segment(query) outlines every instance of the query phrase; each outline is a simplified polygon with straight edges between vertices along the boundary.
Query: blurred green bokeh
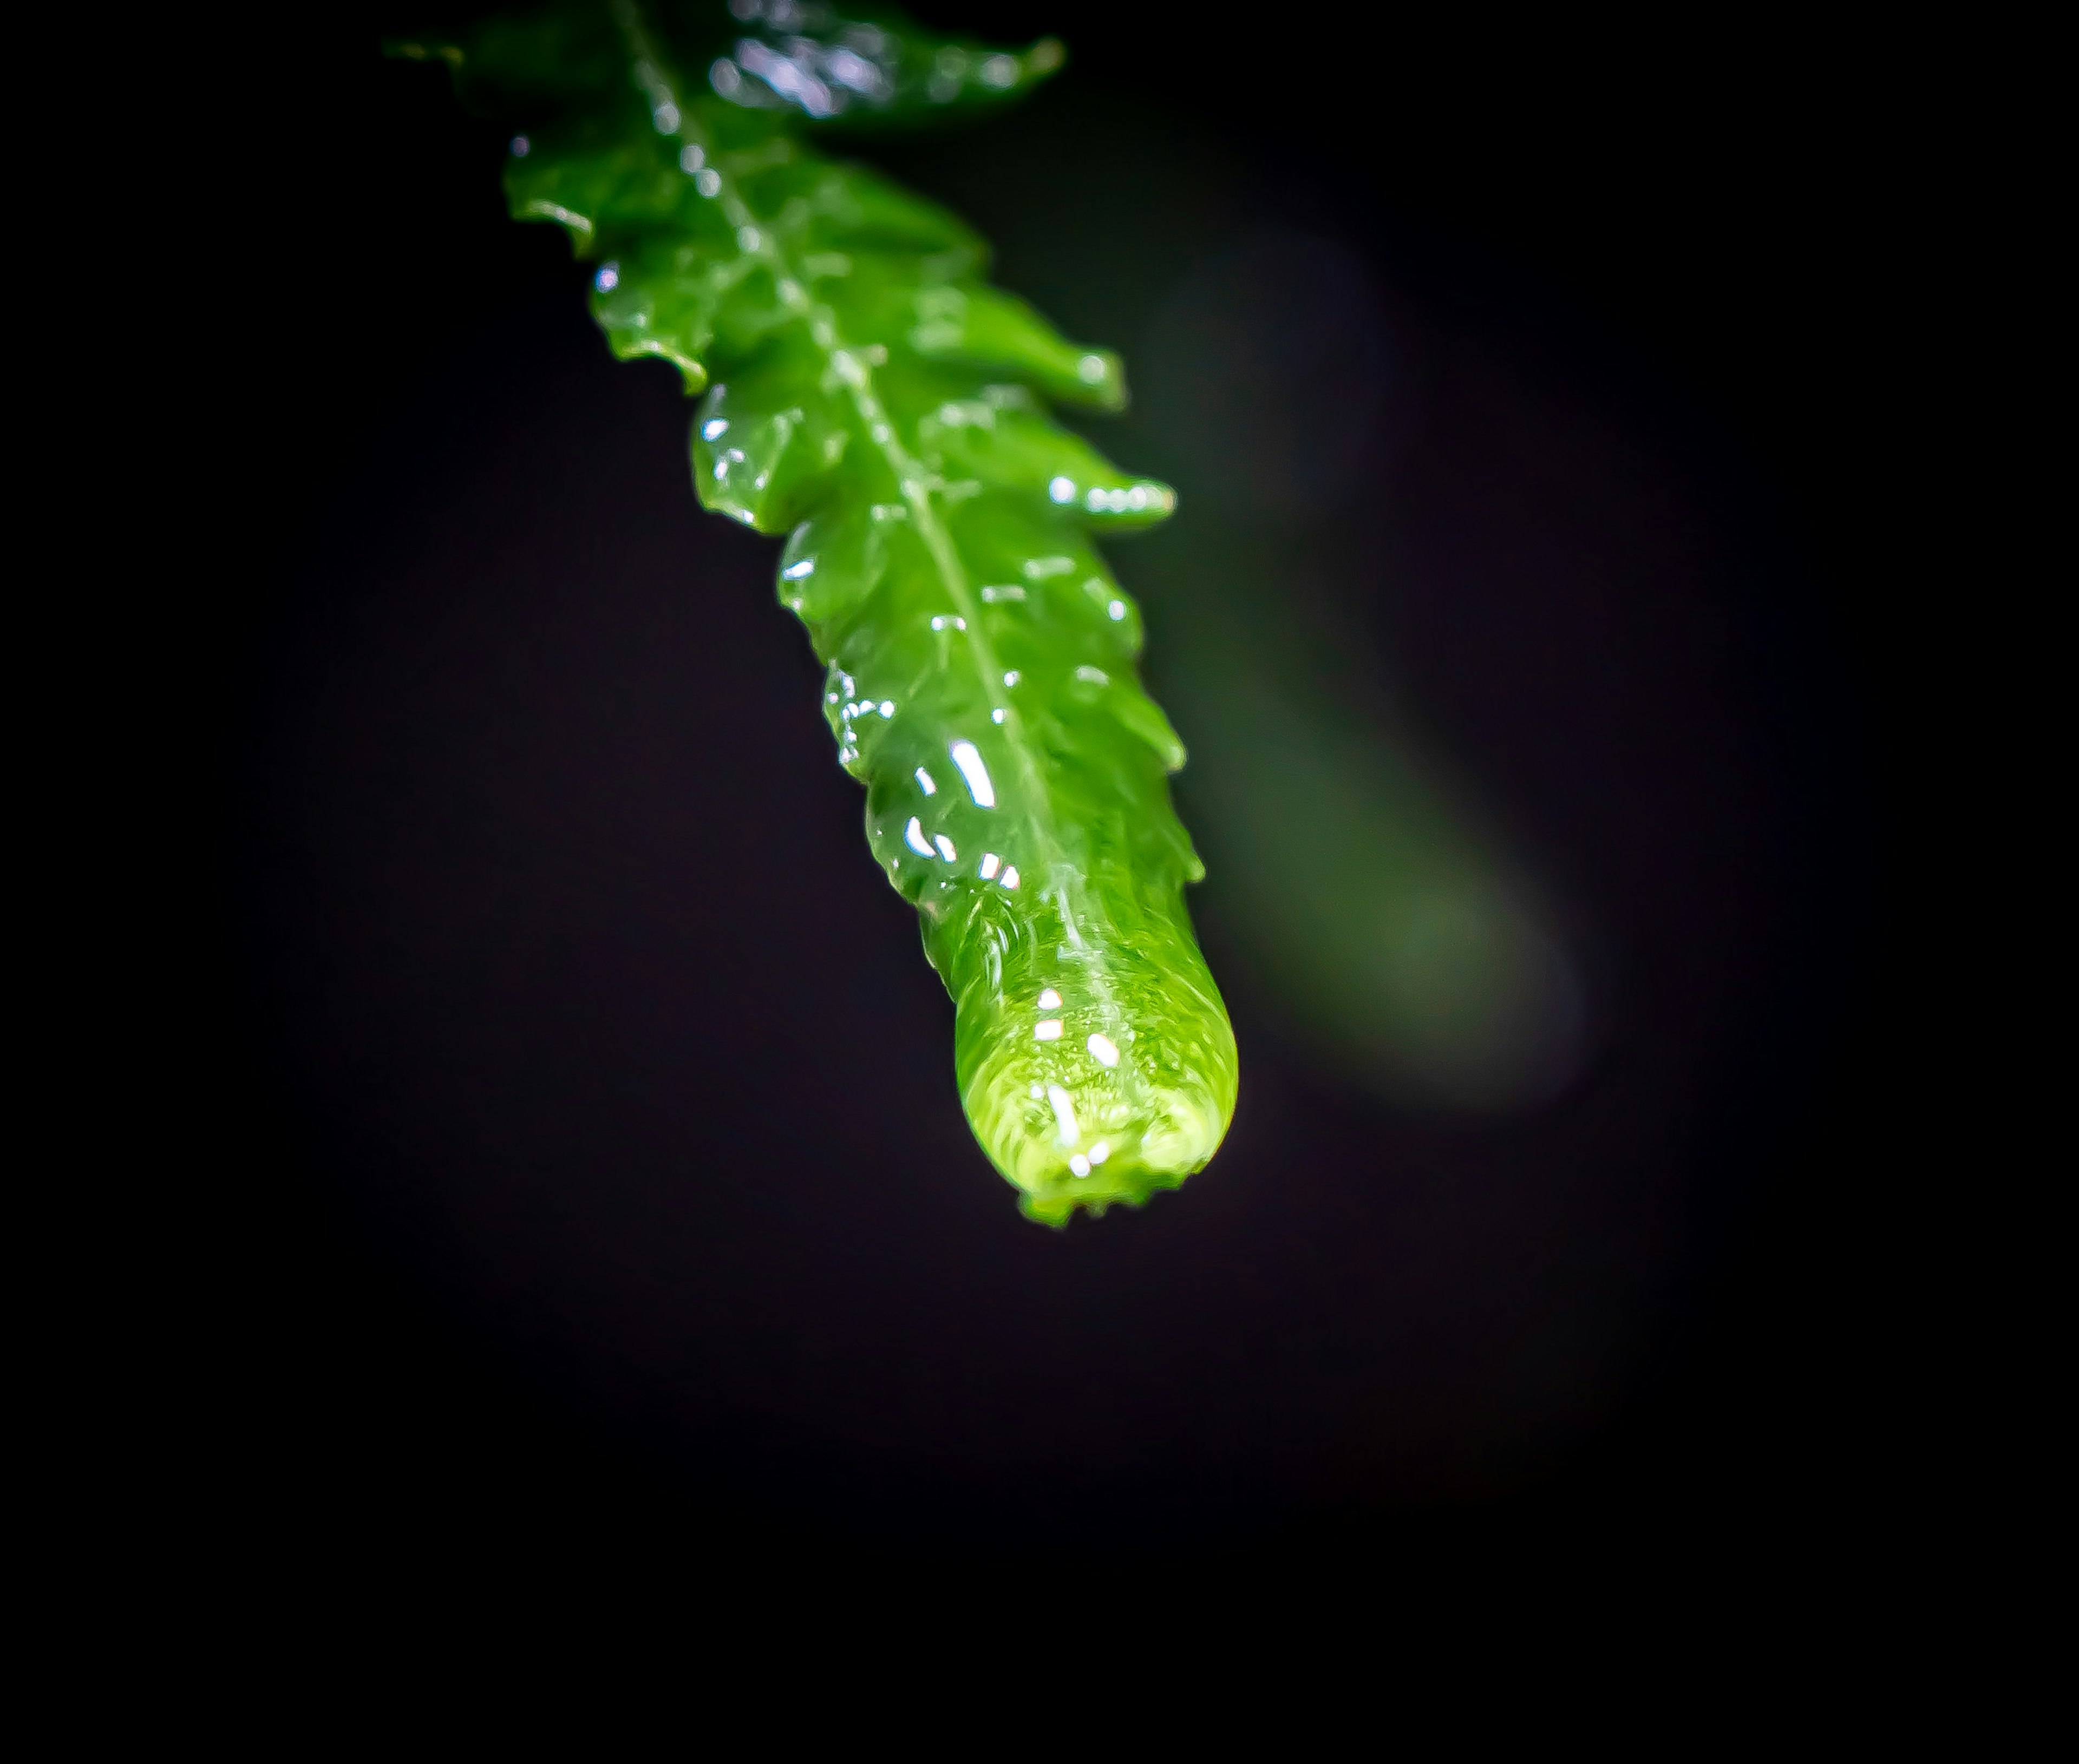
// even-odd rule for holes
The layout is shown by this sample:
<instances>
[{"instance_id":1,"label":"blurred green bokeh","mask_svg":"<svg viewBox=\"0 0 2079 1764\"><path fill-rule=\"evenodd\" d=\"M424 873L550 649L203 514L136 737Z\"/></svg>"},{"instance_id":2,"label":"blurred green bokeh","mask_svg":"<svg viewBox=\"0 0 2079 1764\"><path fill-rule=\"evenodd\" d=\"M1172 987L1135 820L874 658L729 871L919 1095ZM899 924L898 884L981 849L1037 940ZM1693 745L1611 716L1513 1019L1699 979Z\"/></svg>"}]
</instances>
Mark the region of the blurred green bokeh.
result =
<instances>
[{"instance_id":1,"label":"blurred green bokeh","mask_svg":"<svg viewBox=\"0 0 2079 1764\"><path fill-rule=\"evenodd\" d=\"M1290 1034L1316 1050L1337 1076L1408 1103L1486 1109L1529 1106L1556 1095L1579 1068L1587 1045L1586 1009L1579 974L1531 880L1504 859L1475 804L1441 783L1414 745L1336 691L1336 662L1314 648L1272 604L1278 573L1211 523L1140 574L1148 599L1161 608L1188 593L1190 615L1161 619L1161 688L1192 750L1178 794L1210 872L1194 906L1215 913L1252 968L1250 991L1272 999Z\"/></svg>"},{"instance_id":2,"label":"blurred green bokeh","mask_svg":"<svg viewBox=\"0 0 2079 1764\"><path fill-rule=\"evenodd\" d=\"M1393 716L1374 610L1391 583L1391 463L1420 430L1412 349L1356 254L1326 238L1282 227L1254 227L1216 242L1160 303L1139 351L1140 436L1182 485L1184 507L1175 527L1131 562L1152 621L1150 671L1192 753L1178 792L1210 872L1194 906L1217 916L1257 994L1341 1077L1408 1103L1478 1109L1530 1106L1554 1096L1580 1068L1588 1038L1583 983L1534 884L1504 853L1501 821Z\"/></svg>"}]
</instances>

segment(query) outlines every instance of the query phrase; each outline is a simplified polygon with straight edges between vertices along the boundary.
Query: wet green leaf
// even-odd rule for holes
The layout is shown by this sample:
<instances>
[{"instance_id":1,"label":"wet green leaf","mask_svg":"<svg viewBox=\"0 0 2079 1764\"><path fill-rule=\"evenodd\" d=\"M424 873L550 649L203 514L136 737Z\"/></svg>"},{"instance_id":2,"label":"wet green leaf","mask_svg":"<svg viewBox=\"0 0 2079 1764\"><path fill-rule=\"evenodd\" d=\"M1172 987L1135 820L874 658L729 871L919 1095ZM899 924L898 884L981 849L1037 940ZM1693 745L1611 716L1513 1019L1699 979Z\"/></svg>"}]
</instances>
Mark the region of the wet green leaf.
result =
<instances>
[{"instance_id":1,"label":"wet green leaf","mask_svg":"<svg viewBox=\"0 0 2079 1764\"><path fill-rule=\"evenodd\" d=\"M515 130L505 184L514 216L560 224L594 272L593 312L617 356L668 360L702 399L693 422L692 474L702 504L763 533L787 533L778 586L829 668L823 706L842 763L866 788L868 842L895 888L920 909L927 951L956 1002L956 1072L969 1122L1031 1216L1052 1223L1179 1184L1214 1153L1232 1115L1238 1078L1232 1030L1194 938L1181 890L1203 872L1170 804L1166 774L1184 763L1183 745L1137 679L1141 620L1092 541L1164 519L1176 500L1166 486L1123 472L1050 418L1042 397L1111 410L1125 401L1119 358L1066 341L1027 305L985 283L986 245L956 218L864 167L824 157L809 139L829 127L912 123L998 105L1055 71L1063 55L1051 39L1019 52L931 35L893 14L780 0L642 9L564 4L454 37L400 40L390 52L448 64L464 102ZM827 1051L804 1063L805 1090L855 1028L834 1025Z\"/></svg>"}]
</instances>

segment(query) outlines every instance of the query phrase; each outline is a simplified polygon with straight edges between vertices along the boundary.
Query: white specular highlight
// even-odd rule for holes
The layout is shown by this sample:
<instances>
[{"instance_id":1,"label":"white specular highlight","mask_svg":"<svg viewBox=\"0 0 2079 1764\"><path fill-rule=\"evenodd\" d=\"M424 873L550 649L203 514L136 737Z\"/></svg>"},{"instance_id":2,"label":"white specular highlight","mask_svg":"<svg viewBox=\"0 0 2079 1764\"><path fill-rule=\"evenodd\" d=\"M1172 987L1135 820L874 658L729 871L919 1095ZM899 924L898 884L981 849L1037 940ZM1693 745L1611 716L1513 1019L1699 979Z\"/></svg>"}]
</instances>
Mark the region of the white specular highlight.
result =
<instances>
[{"instance_id":1,"label":"white specular highlight","mask_svg":"<svg viewBox=\"0 0 2079 1764\"><path fill-rule=\"evenodd\" d=\"M1056 1083L1047 1085L1047 1096L1056 1117L1058 1129L1057 1142L1064 1147L1074 1147L1080 1137L1080 1130L1072 1099L1067 1091Z\"/></svg>"},{"instance_id":2,"label":"white specular highlight","mask_svg":"<svg viewBox=\"0 0 2079 1764\"><path fill-rule=\"evenodd\" d=\"M950 749L951 757L965 780L974 801L983 809L994 808L997 800L991 779L981 755L973 744L964 741L954 743Z\"/></svg>"}]
</instances>

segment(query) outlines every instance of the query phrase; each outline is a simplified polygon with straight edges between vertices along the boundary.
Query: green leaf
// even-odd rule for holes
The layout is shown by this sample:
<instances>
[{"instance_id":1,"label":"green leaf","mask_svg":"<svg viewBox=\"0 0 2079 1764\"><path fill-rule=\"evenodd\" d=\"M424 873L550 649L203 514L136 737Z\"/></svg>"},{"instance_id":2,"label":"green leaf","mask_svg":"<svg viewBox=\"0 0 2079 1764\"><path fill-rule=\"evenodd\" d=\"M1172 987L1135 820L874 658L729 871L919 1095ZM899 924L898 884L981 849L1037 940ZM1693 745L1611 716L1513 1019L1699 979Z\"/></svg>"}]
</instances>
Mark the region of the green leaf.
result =
<instances>
[{"instance_id":1,"label":"green leaf","mask_svg":"<svg viewBox=\"0 0 2079 1764\"><path fill-rule=\"evenodd\" d=\"M506 188L513 215L561 224L594 273L593 312L617 356L669 360L697 394L692 467L702 504L765 533L787 533L778 587L828 667L824 709L843 765L867 787L868 842L895 888L920 909L927 953L956 1001L956 1075L976 1135L1032 1217L1052 1223L1178 1185L1213 1155L1231 1118L1238 1081L1233 1035L1181 898L1203 870L1171 807L1166 775L1184 763L1184 746L1137 678L1141 619L1091 541L1164 519L1176 500L1166 486L1122 472L1049 416L1040 395L1107 410L1125 400L1119 358L1067 342L1025 303L985 283L985 245L956 218L865 169L822 157L805 136L832 123L911 122L1002 102L1060 65L1051 40L1019 53L928 35L889 11L847 18L805 0L748 0L645 15L625 2L608 8L565 5L453 39L414 38L391 52L448 63L466 103L516 128Z\"/></svg>"}]
</instances>

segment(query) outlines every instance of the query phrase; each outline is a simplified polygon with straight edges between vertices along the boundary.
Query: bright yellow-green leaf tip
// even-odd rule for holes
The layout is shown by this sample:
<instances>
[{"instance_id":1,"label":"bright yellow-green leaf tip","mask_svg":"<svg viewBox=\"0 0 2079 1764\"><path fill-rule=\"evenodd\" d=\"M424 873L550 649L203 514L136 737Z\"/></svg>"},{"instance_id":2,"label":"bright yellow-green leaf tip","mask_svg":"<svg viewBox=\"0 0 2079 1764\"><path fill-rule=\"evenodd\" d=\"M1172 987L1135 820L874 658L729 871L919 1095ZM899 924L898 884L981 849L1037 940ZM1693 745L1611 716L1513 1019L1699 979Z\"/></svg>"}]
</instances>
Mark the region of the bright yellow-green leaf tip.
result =
<instances>
[{"instance_id":1,"label":"bright yellow-green leaf tip","mask_svg":"<svg viewBox=\"0 0 2079 1764\"><path fill-rule=\"evenodd\" d=\"M1237 1094L1237 1058L1231 1026L1178 897L1154 898L1122 870L1099 865L1094 875L1063 864L1023 903L975 897L965 926L927 928L927 945L956 999L956 1067L964 1105L977 1137L1034 1219L1062 1225L1078 1206L1100 1215L1113 1202L1141 1203L1156 1189L1175 1188L1214 1155L1229 1124Z\"/></svg>"}]
</instances>

